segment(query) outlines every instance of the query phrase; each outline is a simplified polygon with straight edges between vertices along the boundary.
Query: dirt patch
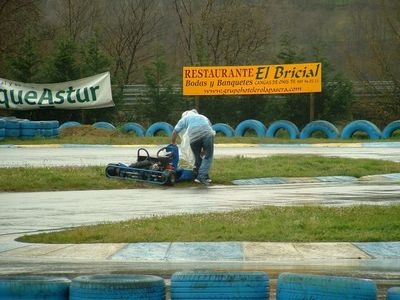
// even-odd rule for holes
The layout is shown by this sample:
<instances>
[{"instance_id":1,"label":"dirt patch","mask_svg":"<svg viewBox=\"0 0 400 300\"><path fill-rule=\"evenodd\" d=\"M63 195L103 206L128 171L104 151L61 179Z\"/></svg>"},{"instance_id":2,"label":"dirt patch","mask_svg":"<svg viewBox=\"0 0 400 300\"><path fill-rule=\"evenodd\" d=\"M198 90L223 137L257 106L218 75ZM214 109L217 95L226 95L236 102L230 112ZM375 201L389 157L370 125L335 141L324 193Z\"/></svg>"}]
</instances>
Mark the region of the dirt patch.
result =
<instances>
[{"instance_id":1,"label":"dirt patch","mask_svg":"<svg viewBox=\"0 0 400 300\"><path fill-rule=\"evenodd\" d=\"M109 129L95 128L90 125L78 125L80 126L75 126L67 128L61 129L59 133L60 137L68 137L72 136L79 137L89 136L102 137L120 137L121 133L112 129Z\"/></svg>"}]
</instances>

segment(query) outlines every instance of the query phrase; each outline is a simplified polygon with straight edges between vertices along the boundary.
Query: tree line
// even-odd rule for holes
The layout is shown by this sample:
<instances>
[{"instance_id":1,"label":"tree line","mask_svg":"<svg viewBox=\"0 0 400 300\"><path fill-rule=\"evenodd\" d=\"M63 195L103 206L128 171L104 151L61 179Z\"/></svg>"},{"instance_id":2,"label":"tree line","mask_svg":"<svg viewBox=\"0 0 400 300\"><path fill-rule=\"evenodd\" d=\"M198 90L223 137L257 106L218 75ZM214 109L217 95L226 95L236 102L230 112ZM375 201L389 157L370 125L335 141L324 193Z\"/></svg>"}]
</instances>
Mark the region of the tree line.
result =
<instances>
[{"instance_id":1,"label":"tree line","mask_svg":"<svg viewBox=\"0 0 400 300\"><path fill-rule=\"evenodd\" d=\"M301 126L313 118L339 123L351 119L354 100L351 81L393 81L394 87L384 92L387 100L380 109L383 123L400 117L399 80L400 4L395 0L314 0L306 1L284 0L139 0L1 0L0 5L0 77L25 82L61 82L80 78L107 71L111 73L116 108L91 111L59 111L5 112L32 118L51 118L92 122L100 119L111 121L134 121L139 119L146 124L156 121L176 122L180 111L198 105L201 112L209 116L214 123L222 122L234 125L245 119L257 119L267 124L277 119L287 119ZM314 95L314 115L310 116L310 96L303 94L276 96L263 95L228 97L201 97L198 103L175 92L172 86L180 82L182 65L249 65L310 62L319 61L323 63L323 92ZM145 83L148 88L145 99L139 99L134 111L122 111L123 85Z\"/></svg>"}]
</instances>

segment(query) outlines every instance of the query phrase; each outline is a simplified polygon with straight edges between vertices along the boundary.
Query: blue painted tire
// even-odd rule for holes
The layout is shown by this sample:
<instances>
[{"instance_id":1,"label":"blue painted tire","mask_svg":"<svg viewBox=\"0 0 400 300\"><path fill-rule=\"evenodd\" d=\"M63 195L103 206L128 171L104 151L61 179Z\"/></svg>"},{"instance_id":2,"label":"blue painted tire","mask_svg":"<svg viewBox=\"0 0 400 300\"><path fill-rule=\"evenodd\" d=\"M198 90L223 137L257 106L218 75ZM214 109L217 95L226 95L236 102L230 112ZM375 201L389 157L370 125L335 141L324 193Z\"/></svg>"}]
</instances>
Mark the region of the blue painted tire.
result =
<instances>
[{"instance_id":1,"label":"blue painted tire","mask_svg":"<svg viewBox=\"0 0 400 300\"><path fill-rule=\"evenodd\" d=\"M230 126L226 124L222 123L218 123L213 125L212 124L212 129L217 133L221 133L227 137L231 137L234 136L235 133L233 128Z\"/></svg>"},{"instance_id":2,"label":"blue painted tire","mask_svg":"<svg viewBox=\"0 0 400 300\"><path fill-rule=\"evenodd\" d=\"M35 276L28 276L18 275L20 276L4 277L0 277L0 299L8 299L35 300L39 299L60 300L69 300L69 292L70 280L66 278L57 277Z\"/></svg>"},{"instance_id":3,"label":"blue painted tire","mask_svg":"<svg viewBox=\"0 0 400 300\"><path fill-rule=\"evenodd\" d=\"M122 128L122 132L125 133L127 133L134 132L136 136L141 137L143 137L145 134L145 130L143 126L137 123L135 123L129 122L131 123L126 123Z\"/></svg>"},{"instance_id":4,"label":"blue painted tire","mask_svg":"<svg viewBox=\"0 0 400 300\"><path fill-rule=\"evenodd\" d=\"M20 138L25 139L31 139L35 137L40 135L40 131L39 129L35 129L25 128L26 129L21 129L20 134Z\"/></svg>"},{"instance_id":5,"label":"blue painted tire","mask_svg":"<svg viewBox=\"0 0 400 300\"><path fill-rule=\"evenodd\" d=\"M168 136L172 136L173 128L174 130L173 126L168 123L164 122L156 122L149 127L146 132L146 136L154 136L160 131L161 131L165 132Z\"/></svg>"},{"instance_id":6,"label":"blue painted tire","mask_svg":"<svg viewBox=\"0 0 400 300\"><path fill-rule=\"evenodd\" d=\"M163 279L157 276L145 275L92 275L90 276L80 276L72 280L70 288L70 300L93 299L99 300L104 299L110 300L115 299L152 299L157 300L165 299L165 284Z\"/></svg>"},{"instance_id":7,"label":"blue painted tire","mask_svg":"<svg viewBox=\"0 0 400 300\"><path fill-rule=\"evenodd\" d=\"M8 129L19 129L20 127L20 120L18 119L12 118L14 119L6 119L5 122L6 120L5 128Z\"/></svg>"},{"instance_id":8,"label":"blue painted tire","mask_svg":"<svg viewBox=\"0 0 400 300\"><path fill-rule=\"evenodd\" d=\"M0 120L0 128L5 128L6 122L5 120L1 119Z\"/></svg>"},{"instance_id":9,"label":"blue painted tire","mask_svg":"<svg viewBox=\"0 0 400 300\"><path fill-rule=\"evenodd\" d=\"M245 132L250 129L254 130L255 131L257 136L260 137L265 137L266 128L264 124L261 122L257 120L256 120L251 119L240 122L235 129L235 136L244 136Z\"/></svg>"},{"instance_id":10,"label":"blue painted tire","mask_svg":"<svg viewBox=\"0 0 400 300\"><path fill-rule=\"evenodd\" d=\"M11 137L16 138L20 136L20 129L10 129L6 128L5 131L5 137Z\"/></svg>"},{"instance_id":11,"label":"blue painted tire","mask_svg":"<svg viewBox=\"0 0 400 300\"><path fill-rule=\"evenodd\" d=\"M400 287L391 287L393 288L389 288L387 292L386 300L400 300Z\"/></svg>"},{"instance_id":12,"label":"blue painted tire","mask_svg":"<svg viewBox=\"0 0 400 300\"><path fill-rule=\"evenodd\" d=\"M399 129L400 129L400 120L398 120L390 123L385 127L382 133L382 137L383 139L387 139L391 137L394 132L395 131Z\"/></svg>"},{"instance_id":13,"label":"blue painted tire","mask_svg":"<svg viewBox=\"0 0 400 300\"><path fill-rule=\"evenodd\" d=\"M59 126L59 122L57 121L40 121L41 129L51 129L58 128Z\"/></svg>"},{"instance_id":14,"label":"blue painted tire","mask_svg":"<svg viewBox=\"0 0 400 300\"><path fill-rule=\"evenodd\" d=\"M26 129L37 129L41 128L41 122L39 121L22 121L21 120L20 125L21 130Z\"/></svg>"},{"instance_id":15,"label":"blue painted tire","mask_svg":"<svg viewBox=\"0 0 400 300\"><path fill-rule=\"evenodd\" d=\"M5 128L0 128L0 140L3 140L5 137Z\"/></svg>"},{"instance_id":16,"label":"blue painted tire","mask_svg":"<svg viewBox=\"0 0 400 300\"><path fill-rule=\"evenodd\" d=\"M321 131L322 132L326 135L328 139L334 139L339 138L339 132L337 128L331 123L327 121L319 120L315 121L313 121L307 124L302 130L300 134L300 139L303 139L310 138L313 133L317 131Z\"/></svg>"},{"instance_id":17,"label":"blue painted tire","mask_svg":"<svg viewBox=\"0 0 400 300\"><path fill-rule=\"evenodd\" d=\"M59 130L60 129L68 128L78 126L82 125L78 122L74 121L70 121L66 122L59 126Z\"/></svg>"},{"instance_id":18,"label":"blue painted tire","mask_svg":"<svg viewBox=\"0 0 400 300\"><path fill-rule=\"evenodd\" d=\"M299 130L297 126L293 123L289 121L285 120L279 120L274 122L269 126L267 131L266 132L266 136L270 138L274 138L278 130L283 129L287 131L288 132L291 139L297 139L299 136Z\"/></svg>"},{"instance_id":19,"label":"blue painted tire","mask_svg":"<svg viewBox=\"0 0 400 300\"><path fill-rule=\"evenodd\" d=\"M99 129L105 129L116 130L115 126L110 123L106 122L97 122L93 124L92 123L92 127Z\"/></svg>"},{"instance_id":20,"label":"blue painted tire","mask_svg":"<svg viewBox=\"0 0 400 300\"><path fill-rule=\"evenodd\" d=\"M267 274L263 272L214 272L210 271L200 272L192 272L178 272L173 274L171 278L171 299L261 299L269 299L269 279Z\"/></svg>"},{"instance_id":21,"label":"blue painted tire","mask_svg":"<svg viewBox=\"0 0 400 300\"><path fill-rule=\"evenodd\" d=\"M283 273L278 276L276 295L276 300L294 300L299 299L328 300L341 300L346 299L359 300L375 300L377 296L377 286L373 281L365 279L329 276L299 274Z\"/></svg>"},{"instance_id":22,"label":"blue painted tire","mask_svg":"<svg viewBox=\"0 0 400 300\"><path fill-rule=\"evenodd\" d=\"M357 120L352 122L345 126L341 134L341 138L343 139L347 139L351 138L353 134L357 131L362 131L368 134L369 138L372 139L379 139L383 136L381 132L377 126L371 122L366 120Z\"/></svg>"}]
</instances>

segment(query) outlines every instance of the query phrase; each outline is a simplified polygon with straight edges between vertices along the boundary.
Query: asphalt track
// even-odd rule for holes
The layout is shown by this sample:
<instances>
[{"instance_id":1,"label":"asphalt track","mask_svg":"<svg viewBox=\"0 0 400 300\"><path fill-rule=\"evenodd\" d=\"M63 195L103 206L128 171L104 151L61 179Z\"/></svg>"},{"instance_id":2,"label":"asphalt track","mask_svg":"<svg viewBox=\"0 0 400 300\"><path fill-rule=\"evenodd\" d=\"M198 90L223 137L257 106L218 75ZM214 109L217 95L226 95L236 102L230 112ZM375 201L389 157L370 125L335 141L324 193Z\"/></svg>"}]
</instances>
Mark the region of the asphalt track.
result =
<instances>
[{"instance_id":1,"label":"asphalt track","mask_svg":"<svg viewBox=\"0 0 400 300\"><path fill-rule=\"evenodd\" d=\"M54 166L71 165L76 166L105 165L111 162L131 162L136 161L137 153L138 149L143 147L149 150L150 154L154 156L159 148L166 145L155 146L153 145L131 146L121 145L117 146L107 145L81 145L65 144L63 145L41 145L37 146L27 145L0 145L0 167L35 166ZM215 146L215 158L240 156L249 157L262 157L274 155L289 155L293 154L318 155L332 157L363 158L379 159L400 162L400 142L393 142L389 143L354 143L310 144L262 144L258 145L242 144L228 144Z\"/></svg>"},{"instance_id":2,"label":"asphalt track","mask_svg":"<svg viewBox=\"0 0 400 300\"><path fill-rule=\"evenodd\" d=\"M388 205L400 203L400 174L391 174L386 176L370 176L355 180L351 178L333 178L321 180L304 178L278 183L255 185L197 187L185 189L160 187L156 189L25 193L0 193L0 274L60 274L72 277L78 274L101 273L139 273L158 274L168 278L172 272L180 270L205 269L226 270L265 270L270 276L273 283L279 273L285 271L351 276L375 279L383 292L389 286L400 285L400 242L362 243L271 243L267 241L259 243L236 242L216 243L162 243L140 244L41 245L18 243L13 239L23 234L67 228L82 225L156 215L246 209L263 205L318 205L341 206L361 204ZM135 160L138 147L55 145L43 147L4 145L0 147L1 167L57 165L104 165L110 162L129 162ZM216 147L216 157L233 156L239 155L253 157L280 154L316 154L320 155L359 158L369 158L400 161L400 143L373 143L369 144L305 145L243 145L239 146L220 145ZM147 147L153 154L160 147Z\"/></svg>"}]
</instances>

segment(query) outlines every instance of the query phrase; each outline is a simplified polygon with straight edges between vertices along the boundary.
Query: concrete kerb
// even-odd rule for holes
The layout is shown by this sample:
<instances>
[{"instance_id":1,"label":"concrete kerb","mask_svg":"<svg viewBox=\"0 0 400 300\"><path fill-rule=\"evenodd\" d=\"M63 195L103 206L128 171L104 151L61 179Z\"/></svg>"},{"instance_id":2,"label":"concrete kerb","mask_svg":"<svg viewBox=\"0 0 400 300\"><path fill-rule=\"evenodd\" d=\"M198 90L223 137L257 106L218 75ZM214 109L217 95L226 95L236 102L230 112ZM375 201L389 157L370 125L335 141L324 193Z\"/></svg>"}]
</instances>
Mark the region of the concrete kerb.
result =
<instances>
[{"instance_id":1,"label":"concrete kerb","mask_svg":"<svg viewBox=\"0 0 400 300\"><path fill-rule=\"evenodd\" d=\"M0 248L0 260L13 260L18 259L64 261L76 262L83 261L90 261L144 263L158 263L162 264L183 263L201 264L205 267L207 263L234 263L238 265L255 263L259 262L265 265L274 265L278 264L293 265L316 262L320 264L325 264L343 266L358 266L364 264L382 263L394 270L400 270L400 242L351 243L347 242L299 243L253 242L176 242L166 243L127 243L91 244L37 244L15 243L13 248Z\"/></svg>"}]
</instances>

